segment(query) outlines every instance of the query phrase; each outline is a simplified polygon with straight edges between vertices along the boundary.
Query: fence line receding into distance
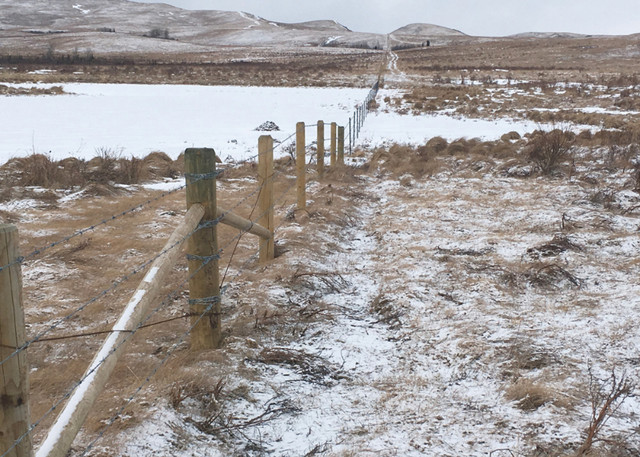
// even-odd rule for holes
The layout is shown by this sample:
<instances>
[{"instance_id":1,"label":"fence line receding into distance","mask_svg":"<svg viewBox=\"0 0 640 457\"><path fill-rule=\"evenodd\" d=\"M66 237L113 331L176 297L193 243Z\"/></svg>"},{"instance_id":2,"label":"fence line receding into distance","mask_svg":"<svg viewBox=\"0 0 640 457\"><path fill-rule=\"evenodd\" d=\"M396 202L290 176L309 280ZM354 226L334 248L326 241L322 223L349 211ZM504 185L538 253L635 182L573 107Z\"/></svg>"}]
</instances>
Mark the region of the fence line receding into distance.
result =
<instances>
[{"instance_id":1,"label":"fence line receding into distance","mask_svg":"<svg viewBox=\"0 0 640 457\"><path fill-rule=\"evenodd\" d=\"M325 138L325 122L321 120L312 125L297 123L296 132L275 146L272 136L260 136L258 143L258 154L235 165L258 159L258 187L230 210L217 206L216 182L218 175L215 150L206 148L185 150L185 184L65 237L23 256L19 253L18 230L13 225L0 225L0 367L3 377L0 394L3 400L3 414L0 420L0 457L33 457L32 433L44 420L65 403L36 453L35 457L65 457L130 339L137 331L148 326L148 321L161 309L171 303L185 284L189 287L189 312L182 316L192 318L189 327L160 363L128 399L84 452L89 450L166 361L180 343L190 337L190 349L197 350L218 348L222 340L221 300L226 289L220 285L219 260L223 251L247 233L259 237L259 249L236 273L236 277L249 267L251 258L257 255L261 264L267 263L275 258L275 209L287 196L292 188L296 187L296 210L306 209L306 192L312 180L308 180L306 127L317 127L315 179L323 179L326 172L325 155L329 158L329 169L344 166L345 148L348 141L348 152L352 153L372 101L380 85L375 83L363 103L357 105L346 126L331 121L329 139ZM87 233L185 188L187 197L187 213L159 253L143 263L88 301L29 340L26 336L22 298L21 268L26 262L50 249ZM82 377L40 418L32 421L28 406L28 367L26 350L95 302L120 286L124 281L145 270L145 274L111 330L94 334L106 333L107 337ZM296 136L296 178L278 197L274 196L274 180L283 172L273 172L273 152ZM187 247L188 276L155 309L151 310L164 279L174 266L185 243ZM257 217L246 219L232 212L238 205L256 196ZM239 234L223 247L219 247L217 227L220 223L239 229ZM325 150L325 141L329 142L329 151ZM59 339L75 337L67 334Z\"/></svg>"}]
</instances>

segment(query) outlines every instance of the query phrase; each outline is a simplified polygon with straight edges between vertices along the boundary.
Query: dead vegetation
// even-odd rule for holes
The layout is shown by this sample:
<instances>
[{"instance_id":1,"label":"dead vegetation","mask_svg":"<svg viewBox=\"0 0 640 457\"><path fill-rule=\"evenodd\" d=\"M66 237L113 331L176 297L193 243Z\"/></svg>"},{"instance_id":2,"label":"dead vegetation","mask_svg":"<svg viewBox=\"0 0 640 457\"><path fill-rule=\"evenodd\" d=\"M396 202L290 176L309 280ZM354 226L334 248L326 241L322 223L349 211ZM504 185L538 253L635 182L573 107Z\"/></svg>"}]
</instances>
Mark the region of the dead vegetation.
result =
<instances>
[{"instance_id":1,"label":"dead vegetation","mask_svg":"<svg viewBox=\"0 0 640 457\"><path fill-rule=\"evenodd\" d=\"M381 51L373 51L361 49L303 48L291 48L287 49L222 47L211 53L159 54L119 54L95 55L92 60L76 62L71 61L53 62L42 61L38 56L26 56L20 59L15 56L0 55L0 81L16 83L40 81L53 84L73 82L106 83L182 84L221 85L284 86L347 86L366 87L370 85L370 74L376 74L384 55ZM52 71L45 74L33 74L44 67Z\"/></svg>"},{"instance_id":2,"label":"dead vegetation","mask_svg":"<svg viewBox=\"0 0 640 457\"><path fill-rule=\"evenodd\" d=\"M230 455L272 454L283 434L272 430L291 429L308 410L316 421L295 438L309 443L308 455L326 453L359 454L371 448L377 452L430 454L446 447L451 453L531 456L564 455L637 456L637 417L622 408L624 402L636 405L632 377L615 373L602 380L583 370L588 357L601 367L613 360L634 370L638 360L620 358L632 337L638 261L632 253L640 201L631 194L640 192L638 122L613 119L599 131L568 135L563 129L537 132L524 138L509 131L498 141L433 138L418 147L395 145L361 153L370 160L361 170L344 167L329 170L324 181L311 183L313 202L306 211L296 211L290 195L278 204L279 241L287 252L265 268L252 259L255 241L243 236L228 275L228 291L224 302L225 348L191 356L184 345L103 439L105 457L123 445L119 432L137 433L130 442L143 441L156 412L170 409L170 419L160 416L158 429L168 437L168 450L128 449L128 453L172 455L208 445ZM157 194L140 190L116 193L110 182L131 183L180 173L182 165L159 152L137 161L107 156L90 161L50 161L46 156L12 160L0 172L15 184L0 188L0 201L39 197L43 206L22 211L0 211L0 219L20 222L26 252ZM98 290L157 250L185 208L180 193L152 211L76 241L25 267L30 333L90 296L89 286ZM182 291L157 317L176 320L139 334L78 440L76 455L164 355L187 328L182 315L187 295ZM33 413L37 417L73 383L100 342L98 338L36 345L29 355L33 368ZM416 112L442 108L446 99L467 113L484 105L463 99L485 97L468 82L501 74L487 67L483 76L464 71L465 87L406 98ZM543 97L580 97L587 85L556 95L558 75L573 77L573 69L561 64L526 85L515 80L532 74L511 60L511 87L533 94L540 87ZM220 180L222 204L231 208L254 189L254 163L227 169ZM131 285L73 321L74 328L103 329L135 286ZM202 79L211 74L196 64L178 76L168 75L171 66L117 68L111 78L182 81L192 72ZM399 65L441 65L424 70L428 78L438 71L443 84L450 84L462 71L423 59L423 51L405 51L410 58ZM58 193L15 188L16 186L87 187L89 195L80 202L60 204ZM277 73L274 66L260 74L259 64L237 67L239 81L265 81ZM589 97L614 93L633 77L613 74L596 80L612 90L591 89ZM275 164L287 177L276 185L278 195L292 184L293 164L288 156ZM381 285L362 300L363 276ZM88 79L107 77L108 67L87 69ZM170 292L185 269L182 260L165 289ZM363 346L353 347L349 337L362 329ZM387 346L373 356L362 347L383 343ZM219 233L223 244L238 234L225 228ZM239 214L251 215L252 200L238 206ZM630 92L619 106L635 107L635 95ZM358 367L349 366L353 353L364 352ZM297 80L285 70L283 85ZM340 330L343 316L349 316L350 327ZM382 452L375 439L392 443ZM491 440L502 443L499 449L487 449ZM610 432L605 425L622 416ZM324 427L334 419L338 432ZM512 54L495 62L508 64ZM491 44L486 53L499 52Z\"/></svg>"},{"instance_id":3,"label":"dead vegetation","mask_svg":"<svg viewBox=\"0 0 640 457\"><path fill-rule=\"evenodd\" d=\"M619 375L613 369L608 379L602 380L596 378L590 370L589 375L589 396L591 403L591 414L584 441L577 451L576 456L598 455L613 451L617 448L624 448L624 441L609 440L604 439L602 431L608 420L615 416L625 400L635 393L635 384L627 378L626 374ZM604 449L594 450L593 446L598 441L602 441Z\"/></svg>"},{"instance_id":4,"label":"dead vegetation","mask_svg":"<svg viewBox=\"0 0 640 457\"><path fill-rule=\"evenodd\" d=\"M12 193L11 189L16 186L27 187L41 187L47 189L79 189L89 186L96 186L111 187L117 184L139 184L146 181L162 178L177 178L182 170L182 159L174 161L162 152L154 152L142 159L134 157L127 158L114 151L107 149L100 149L96 157L90 160L78 159L73 157L55 161L46 154L34 154L21 158L12 159L0 167L0 174L4 177L0 186L4 192Z\"/></svg>"}]
</instances>

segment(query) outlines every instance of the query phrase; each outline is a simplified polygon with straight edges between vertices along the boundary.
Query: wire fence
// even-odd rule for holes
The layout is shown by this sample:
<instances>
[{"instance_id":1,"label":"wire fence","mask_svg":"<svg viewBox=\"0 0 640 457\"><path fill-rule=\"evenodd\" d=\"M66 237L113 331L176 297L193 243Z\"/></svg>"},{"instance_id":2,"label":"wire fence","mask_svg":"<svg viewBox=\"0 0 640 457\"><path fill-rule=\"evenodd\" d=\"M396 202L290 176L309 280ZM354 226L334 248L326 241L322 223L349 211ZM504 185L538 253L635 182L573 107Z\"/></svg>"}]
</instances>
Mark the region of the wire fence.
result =
<instances>
[{"instance_id":1,"label":"wire fence","mask_svg":"<svg viewBox=\"0 0 640 457\"><path fill-rule=\"evenodd\" d=\"M215 256L211 256L202 260L202 264L184 280L153 310L132 330L126 332L127 336L107 354L90 368L78 381L39 418L31 424L27 432L17 439L12 446L1 457L7 455L37 428L45 420L67 400L71 397L76 390L106 362L108 358L112 356L140 330L151 326L148 321L174 299L188 282L194 277L212 260L220 255L230 246L248 232L248 230L242 230L222 247ZM216 302L209 302L205 311L197 315L197 319L181 337L179 341L173 345L159 365L146 378L144 382L125 403L119 410L119 415L149 381L166 362L172 354L188 336L202 318L211 311ZM217 225L226 214L242 204L249 199L259 193L264 185L264 183L242 199L229 210L214 220L203 223L169 248L144 263L145 267L174 247L181 244L199 230L212 225ZM43 341L42 335L50 332L54 328L49 328L19 348L2 362L3 363L38 341ZM275 208L286 196L295 184L294 180L280 195L269 209L258 215L256 220L260 219L271 209ZM108 330L98 332L67 335L61 338L66 339L113 333L121 331ZM250 264L246 262L243 266L234 276L235 279L242 274ZM61 321L67 321L81 310L77 309L72 315L64 317ZM85 451L84 455L106 431L102 431L93 443ZM179 318L196 317L192 314L185 314ZM108 421L109 427L118 418ZM226 289L222 288L221 297ZM84 304L82 310L89 304ZM62 322L57 322L56 328ZM53 337L50 341L57 340ZM269 179L275 179L274 175Z\"/></svg>"},{"instance_id":2,"label":"wire fence","mask_svg":"<svg viewBox=\"0 0 640 457\"><path fill-rule=\"evenodd\" d=\"M86 455L104 435L181 345L188 337L201 320L205 318L222 299L227 290L228 284L221 288L220 295L214 300L208 300L206 309L199 314L189 313L152 323L152 318L176 299L183 290L185 285L199 273L214 259L219 259L224 251L233 244L238 242L252 227L242 230L213 255L202 259L200 266L183 280L152 310L131 330L102 330L44 338L50 333L67 323L91 305L112 292L134 276L143 271L155 261L180 246L198 231L220 223L224 216L257 195L256 200L268 181L273 182L280 174L290 179L284 171L274 170L273 175L269 176L262 184L241 199L232 207L211 221L202 222L194 229L170 246L138 265L116 280L112 284L45 328L19 347L15 348L12 353L0 361L0 366L38 342L48 342L116 333L127 333L120 342L112 348L101 360L95 361L84 375L77 381L36 420L32 422L28 429L1 457L7 456L39 427L64 402L70 399L82 384L126 343L141 330L152 326L165 324L178 319L193 318L186 331L182 333L160 361L107 421L104 426L82 452L82 456ZM0 272L15 265L20 265L55 247L67 243L76 238L151 205L186 188L186 183L138 204L124 211L120 212L53 242L32 251L28 254L0 267ZM370 91L363 103L358 105L348 121L349 131L349 151L352 151L366 117L370 102L375 98L380 84L376 83ZM297 183L294 178L291 183L280 193L271 206L252 220L260 220L284 201ZM255 251L240 267L230 281L232 283L245 272L257 255ZM214 175L184 175L189 185L204 179L215 178L222 172L218 172ZM257 154L241 161L234 162L232 166L224 169L235 168L255 160L261 154ZM283 147L296 136L295 131L273 147L273 151ZM280 223L272 230L275 234L288 218L282 216ZM233 252L227 265L227 271L233 259ZM313 157L313 151L310 147L306 152ZM317 127L319 124L309 124L307 128ZM311 180L306 182L306 189L312 184ZM325 143L333 140L325 138Z\"/></svg>"}]
</instances>

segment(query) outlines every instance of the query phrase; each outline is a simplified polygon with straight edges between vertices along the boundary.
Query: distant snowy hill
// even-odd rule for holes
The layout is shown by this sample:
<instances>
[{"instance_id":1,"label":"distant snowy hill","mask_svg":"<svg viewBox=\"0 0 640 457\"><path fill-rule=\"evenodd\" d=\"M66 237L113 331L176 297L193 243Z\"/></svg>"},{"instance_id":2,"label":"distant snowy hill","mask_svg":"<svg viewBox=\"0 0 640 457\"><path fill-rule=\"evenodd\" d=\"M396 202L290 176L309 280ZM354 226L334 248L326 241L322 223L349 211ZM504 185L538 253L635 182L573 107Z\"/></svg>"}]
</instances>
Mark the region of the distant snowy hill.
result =
<instances>
[{"instance_id":1,"label":"distant snowy hill","mask_svg":"<svg viewBox=\"0 0 640 457\"><path fill-rule=\"evenodd\" d=\"M529 32L512 35L509 36L512 38L584 38L588 36L586 35L573 33L563 32Z\"/></svg>"},{"instance_id":2,"label":"distant snowy hill","mask_svg":"<svg viewBox=\"0 0 640 457\"><path fill-rule=\"evenodd\" d=\"M0 0L0 36L5 50L41 47L43 41L54 42L56 50L90 49L94 52L201 52L217 46L328 46L382 48L386 36L378 34L352 32L346 27L332 20L322 20L290 24L271 21L248 13L204 10L198 11L186 10L164 4L137 3L125 0L60 0L44 2L40 0Z\"/></svg>"},{"instance_id":3,"label":"distant snowy hill","mask_svg":"<svg viewBox=\"0 0 640 457\"><path fill-rule=\"evenodd\" d=\"M410 24L400 28L391 33L394 35L408 35L428 37L455 36L468 36L460 31L453 29L432 24L414 23L415 24Z\"/></svg>"}]
</instances>

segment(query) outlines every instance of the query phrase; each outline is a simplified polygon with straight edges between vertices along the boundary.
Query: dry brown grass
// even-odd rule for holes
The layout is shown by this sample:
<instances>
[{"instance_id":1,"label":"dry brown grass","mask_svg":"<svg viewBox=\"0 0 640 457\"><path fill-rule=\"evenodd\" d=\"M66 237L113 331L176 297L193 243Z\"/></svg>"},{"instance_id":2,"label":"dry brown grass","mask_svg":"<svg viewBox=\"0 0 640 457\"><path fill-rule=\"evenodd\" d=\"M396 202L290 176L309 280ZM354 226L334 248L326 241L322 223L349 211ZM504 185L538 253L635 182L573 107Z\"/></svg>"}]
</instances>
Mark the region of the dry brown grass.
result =
<instances>
[{"instance_id":1,"label":"dry brown grass","mask_svg":"<svg viewBox=\"0 0 640 457\"><path fill-rule=\"evenodd\" d=\"M542 382L537 382L527 378L520 378L507 387L505 392L505 396L508 400L516 402L517 407L525 411L532 411L537 409L546 404L553 404L560 407L567 407L569 403L561 396L557 390Z\"/></svg>"},{"instance_id":2,"label":"dry brown grass","mask_svg":"<svg viewBox=\"0 0 640 457\"><path fill-rule=\"evenodd\" d=\"M0 167L0 171L5 177L0 185L0 189L6 192L8 188L15 186L34 186L55 189L81 188L89 184L107 186L113 183L126 184L137 184L153 178L169 177L174 178L178 177L182 171L182 163L180 159L173 161L166 154L159 152L152 153L143 159L134 157L126 158L122 157L110 150L100 150L98 156L88 161L75 158L68 158L57 161L46 155L40 154L35 154L22 158L13 159Z\"/></svg>"},{"instance_id":3,"label":"dry brown grass","mask_svg":"<svg viewBox=\"0 0 640 457\"><path fill-rule=\"evenodd\" d=\"M32 56L34 62L25 61L9 65L0 65L0 81L15 82L41 81L49 83L81 82L104 83L187 84L215 85L300 86L355 86L368 87L370 80L369 75L376 74L384 57L384 52L358 49L304 48L275 49L265 48L232 48L218 48L213 53L163 54L141 54L97 55L91 62L64 62L60 63L38 62L36 56ZM55 71L45 75L29 74L44 67ZM0 62L3 57L0 51Z\"/></svg>"},{"instance_id":4,"label":"dry brown grass","mask_svg":"<svg viewBox=\"0 0 640 457\"><path fill-rule=\"evenodd\" d=\"M420 178L433 175L443 170L460 169L466 170L472 175L479 172L485 173L494 168L497 162L515 158L519 161L523 160L518 153L522 144L500 141L485 142L475 139L460 138L450 143L440 137L434 137L421 146L415 147L407 145L395 144L388 147L383 147L373 150L365 169L370 170L379 169L399 179L405 186L410 185L411 180L406 177Z\"/></svg>"},{"instance_id":5,"label":"dry brown grass","mask_svg":"<svg viewBox=\"0 0 640 457\"><path fill-rule=\"evenodd\" d=\"M554 129L550 131L536 131L530 136L527 151L529 159L534 162L541 173L546 175L550 174L562 165L564 165L571 157L571 146L576 136L571 132L567 130Z\"/></svg>"}]
</instances>

